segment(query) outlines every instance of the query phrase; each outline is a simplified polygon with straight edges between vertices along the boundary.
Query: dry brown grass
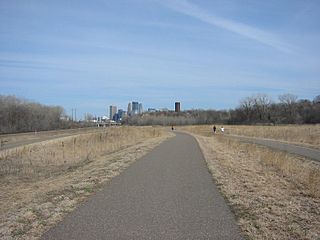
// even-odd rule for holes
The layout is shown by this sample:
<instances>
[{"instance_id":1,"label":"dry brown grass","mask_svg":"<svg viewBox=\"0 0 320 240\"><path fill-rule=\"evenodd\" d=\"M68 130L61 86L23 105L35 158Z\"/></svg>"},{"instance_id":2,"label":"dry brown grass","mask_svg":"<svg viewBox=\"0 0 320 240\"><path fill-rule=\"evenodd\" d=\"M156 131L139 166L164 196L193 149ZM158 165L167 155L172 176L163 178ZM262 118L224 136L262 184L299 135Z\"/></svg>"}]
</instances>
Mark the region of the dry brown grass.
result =
<instances>
[{"instance_id":1,"label":"dry brown grass","mask_svg":"<svg viewBox=\"0 0 320 240\"><path fill-rule=\"evenodd\" d=\"M247 136L252 137L273 139L281 141L289 142L295 144L308 146L318 148L320 148L320 123L315 125L290 125L268 126L260 126L228 125L224 125L226 134L231 134ZM212 135L212 126L208 125L204 125L200 126L190 126L183 127L191 132L205 136L209 136ZM219 134L220 126L216 124L218 133Z\"/></svg>"},{"instance_id":2,"label":"dry brown grass","mask_svg":"<svg viewBox=\"0 0 320 240\"><path fill-rule=\"evenodd\" d=\"M92 133L101 131L101 129L93 127L89 127L91 128L79 128L75 129L57 130L48 131L34 132L23 133L11 134L0 134L0 146L5 147L9 144L9 145L13 143L23 143L30 140L42 140L46 138L61 137L72 135L82 134L87 133Z\"/></svg>"},{"instance_id":3,"label":"dry brown grass","mask_svg":"<svg viewBox=\"0 0 320 240\"><path fill-rule=\"evenodd\" d=\"M247 143L243 143L218 135L208 137L195 135L203 152L209 168L217 184L237 216L238 222L242 230L249 239L319 239L320 235L320 168L319 164L310 160ZM193 127L193 132L198 132ZM204 135L208 134L204 131Z\"/></svg>"},{"instance_id":4,"label":"dry brown grass","mask_svg":"<svg viewBox=\"0 0 320 240\"><path fill-rule=\"evenodd\" d=\"M247 157L255 158L259 163L264 165L268 169L274 171L282 177L290 179L296 186L308 191L308 194L313 197L320 198L320 163L301 157L289 154L285 152L273 150L269 148L252 144L245 143L241 143L235 140L220 137L219 141L235 151L239 153L240 152L246 153Z\"/></svg>"},{"instance_id":5,"label":"dry brown grass","mask_svg":"<svg viewBox=\"0 0 320 240\"><path fill-rule=\"evenodd\" d=\"M95 132L76 135L23 146L7 150L0 151L0 177L13 176L20 176L26 178L31 178L40 177L44 175L51 175L58 171L64 170L76 166L80 163L87 162L101 155L115 151L148 138L160 136L160 132L159 129L153 128L138 128L123 127L119 128L105 128Z\"/></svg>"},{"instance_id":6,"label":"dry brown grass","mask_svg":"<svg viewBox=\"0 0 320 240\"><path fill-rule=\"evenodd\" d=\"M122 128L106 129L101 132L69 137L31 145L14 151L7 151L1 161L2 171L0 189L1 206L0 211L0 239L38 239L44 231L62 219L64 215L73 210L78 204L100 188L104 182L109 180L121 172L133 162L141 157L171 135L159 128L152 128L120 127ZM6 167L12 162L13 167ZM44 155L48 153L48 159ZM49 154L55 152L57 154Z\"/></svg>"},{"instance_id":7,"label":"dry brown grass","mask_svg":"<svg viewBox=\"0 0 320 240\"><path fill-rule=\"evenodd\" d=\"M248 136L253 137L266 138L279 140L293 143L298 144L308 145L320 148L320 123L315 125L293 125L271 126L227 126L228 133L232 134Z\"/></svg>"}]
</instances>

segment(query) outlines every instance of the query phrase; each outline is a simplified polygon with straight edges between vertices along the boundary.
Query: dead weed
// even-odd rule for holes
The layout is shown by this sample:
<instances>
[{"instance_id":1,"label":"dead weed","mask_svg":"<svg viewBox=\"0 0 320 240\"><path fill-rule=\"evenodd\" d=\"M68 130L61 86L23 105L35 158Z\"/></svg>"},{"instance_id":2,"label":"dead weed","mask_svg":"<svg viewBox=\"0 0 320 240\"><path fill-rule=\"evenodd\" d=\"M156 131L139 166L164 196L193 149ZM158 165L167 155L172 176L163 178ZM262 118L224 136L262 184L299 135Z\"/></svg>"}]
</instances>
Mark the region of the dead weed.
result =
<instances>
[{"instance_id":1,"label":"dead weed","mask_svg":"<svg viewBox=\"0 0 320 240\"><path fill-rule=\"evenodd\" d=\"M238 222L242 230L249 239L319 239L320 235L320 198L319 193L320 171L319 164L311 161L284 153L277 152L264 148L245 143L241 143L232 140L217 136L212 137L196 136L206 159L209 168L218 186L237 216Z\"/></svg>"}]
</instances>

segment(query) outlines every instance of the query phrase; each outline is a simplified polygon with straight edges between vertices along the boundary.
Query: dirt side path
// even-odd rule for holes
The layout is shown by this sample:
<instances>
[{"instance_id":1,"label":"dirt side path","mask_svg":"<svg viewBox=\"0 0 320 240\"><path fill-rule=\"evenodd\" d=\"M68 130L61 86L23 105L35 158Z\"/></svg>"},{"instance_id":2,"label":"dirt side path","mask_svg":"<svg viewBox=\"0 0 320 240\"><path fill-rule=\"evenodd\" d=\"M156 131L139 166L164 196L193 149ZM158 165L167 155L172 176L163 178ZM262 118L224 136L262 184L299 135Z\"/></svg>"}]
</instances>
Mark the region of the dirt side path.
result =
<instances>
[{"instance_id":1,"label":"dirt side path","mask_svg":"<svg viewBox=\"0 0 320 240\"><path fill-rule=\"evenodd\" d=\"M200 149L195 139L190 135L178 133L176 137L172 138L158 146L150 153L129 167L125 172L108 183L105 188L73 212L62 222L45 234L42 239L125 239L241 239L234 217L213 182Z\"/></svg>"}]
</instances>

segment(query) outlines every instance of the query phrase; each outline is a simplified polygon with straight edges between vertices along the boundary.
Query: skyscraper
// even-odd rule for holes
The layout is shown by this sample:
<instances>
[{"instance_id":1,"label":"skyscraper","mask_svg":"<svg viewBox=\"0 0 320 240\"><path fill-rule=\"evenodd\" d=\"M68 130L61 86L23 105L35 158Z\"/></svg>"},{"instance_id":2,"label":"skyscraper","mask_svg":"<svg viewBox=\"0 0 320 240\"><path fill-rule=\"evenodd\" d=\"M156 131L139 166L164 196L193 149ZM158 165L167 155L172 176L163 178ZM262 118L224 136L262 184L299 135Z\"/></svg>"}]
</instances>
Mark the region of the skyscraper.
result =
<instances>
[{"instance_id":1,"label":"skyscraper","mask_svg":"<svg viewBox=\"0 0 320 240\"><path fill-rule=\"evenodd\" d=\"M115 106L111 105L110 108L110 117L109 115L111 121L112 120L113 120L114 117L117 112L117 106Z\"/></svg>"},{"instance_id":2,"label":"skyscraper","mask_svg":"<svg viewBox=\"0 0 320 240\"><path fill-rule=\"evenodd\" d=\"M139 112L139 103L137 102L132 102L132 114L138 114Z\"/></svg>"},{"instance_id":3,"label":"skyscraper","mask_svg":"<svg viewBox=\"0 0 320 240\"><path fill-rule=\"evenodd\" d=\"M128 115L131 115L132 111L132 104L130 101L128 104L128 107L127 111Z\"/></svg>"},{"instance_id":4,"label":"skyscraper","mask_svg":"<svg viewBox=\"0 0 320 240\"><path fill-rule=\"evenodd\" d=\"M115 116L117 117L115 117L115 121L119 122L125 117L126 113L124 110L121 109L120 108Z\"/></svg>"},{"instance_id":5,"label":"skyscraper","mask_svg":"<svg viewBox=\"0 0 320 240\"><path fill-rule=\"evenodd\" d=\"M180 112L180 102L175 102L175 112Z\"/></svg>"},{"instance_id":6,"label":"skyscraper","mask_svg":"<svg viewBox=\"0 0 320 240\"><path fill-rule=\"evenodd\" d=\"M138 113L141 114L143 113L143 107L142 103L140 103L138 109Z\"/></svg>"}]
</instances>

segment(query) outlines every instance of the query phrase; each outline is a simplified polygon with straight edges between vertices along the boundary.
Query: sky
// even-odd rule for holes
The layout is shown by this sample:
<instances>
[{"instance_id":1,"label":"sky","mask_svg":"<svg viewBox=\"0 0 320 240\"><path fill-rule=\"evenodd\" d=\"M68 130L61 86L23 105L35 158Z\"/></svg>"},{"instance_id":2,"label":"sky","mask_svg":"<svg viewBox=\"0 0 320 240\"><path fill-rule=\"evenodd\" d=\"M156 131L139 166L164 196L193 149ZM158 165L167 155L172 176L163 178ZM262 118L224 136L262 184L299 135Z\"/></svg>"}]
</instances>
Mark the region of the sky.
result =
<instances>
[{"instance_id":1,"label":"sky","mask_svg":"<svg viewBox=\"0 0 320 240\"><path fill-rule=\"evenodd\" d=\"M174 109L174 101L180 101L182 110L191 109L228 109L237 107L241 99L259 93L267 94L276 101L279 95L289 93L296 95L301 99L312 99L320 93L320 0L314 0L158 0L94 0L90 1L78 0L0 0L0 95L12 95L49 105L58 105L64 107L67 114L71 114L72 109L76 108L79 118L83 118L84 112L99 116L108 115L108 105L115 105L126 110L128 102L135 101L142 102L144 108L165 108Z\"/></svg>"}]
</instances>

